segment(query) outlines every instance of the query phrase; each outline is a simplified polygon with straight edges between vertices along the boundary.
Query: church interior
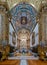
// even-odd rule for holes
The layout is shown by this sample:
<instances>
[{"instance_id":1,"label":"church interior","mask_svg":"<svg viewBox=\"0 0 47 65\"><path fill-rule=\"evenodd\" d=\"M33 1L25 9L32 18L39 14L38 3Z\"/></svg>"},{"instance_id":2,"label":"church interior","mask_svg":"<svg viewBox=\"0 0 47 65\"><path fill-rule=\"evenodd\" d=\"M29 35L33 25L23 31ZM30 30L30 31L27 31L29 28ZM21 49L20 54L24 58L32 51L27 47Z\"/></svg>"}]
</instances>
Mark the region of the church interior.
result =
<instances>
[{"instance_id":1,"label":"church interior","mask_svg":"<svg viewBox=\"0 0 47 65\"><path fill-rule=\"evenodd\" d=\"M0 0L0 65L47 65L47 0Z\"/></svg>"}]
</instances>

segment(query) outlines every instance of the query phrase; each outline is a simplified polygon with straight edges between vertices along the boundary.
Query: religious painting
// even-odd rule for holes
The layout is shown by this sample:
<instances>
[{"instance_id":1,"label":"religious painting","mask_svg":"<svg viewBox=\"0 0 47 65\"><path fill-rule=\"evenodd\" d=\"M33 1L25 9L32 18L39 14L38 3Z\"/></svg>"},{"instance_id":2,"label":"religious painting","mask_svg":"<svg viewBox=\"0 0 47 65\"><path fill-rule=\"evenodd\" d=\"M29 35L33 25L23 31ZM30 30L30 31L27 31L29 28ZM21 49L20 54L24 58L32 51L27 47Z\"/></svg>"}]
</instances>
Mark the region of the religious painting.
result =
<instances>
[{"instance_id":1,"label":"religious painting","mask_svg":"<svg viewBox=\"0 0 47 65\"><path fill-rule=\"evenodd\" d=\"M25 24L23 25L27 24L27 17L21 17L21 24Z\"/></svg>"}]
</instances>

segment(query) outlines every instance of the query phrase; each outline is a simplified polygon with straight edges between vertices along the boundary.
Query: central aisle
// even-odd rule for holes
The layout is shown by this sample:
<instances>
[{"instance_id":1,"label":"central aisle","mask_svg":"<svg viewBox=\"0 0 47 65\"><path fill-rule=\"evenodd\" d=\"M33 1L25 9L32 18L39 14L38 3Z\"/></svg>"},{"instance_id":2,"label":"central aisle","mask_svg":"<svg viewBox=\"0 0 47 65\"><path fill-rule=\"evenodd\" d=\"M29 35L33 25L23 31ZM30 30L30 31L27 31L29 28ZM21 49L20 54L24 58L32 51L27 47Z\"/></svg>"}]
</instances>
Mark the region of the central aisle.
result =
<instances>
[{"instance_id":1,"label":"central aisle","mask_svg":"<svg viewBox=\"0 0 47 65\"><path fill-rule=\"evenodd\" d=\"M27 62L27 60L21 60L20 65L28 65Z\"/></svg>"}]
</instances>

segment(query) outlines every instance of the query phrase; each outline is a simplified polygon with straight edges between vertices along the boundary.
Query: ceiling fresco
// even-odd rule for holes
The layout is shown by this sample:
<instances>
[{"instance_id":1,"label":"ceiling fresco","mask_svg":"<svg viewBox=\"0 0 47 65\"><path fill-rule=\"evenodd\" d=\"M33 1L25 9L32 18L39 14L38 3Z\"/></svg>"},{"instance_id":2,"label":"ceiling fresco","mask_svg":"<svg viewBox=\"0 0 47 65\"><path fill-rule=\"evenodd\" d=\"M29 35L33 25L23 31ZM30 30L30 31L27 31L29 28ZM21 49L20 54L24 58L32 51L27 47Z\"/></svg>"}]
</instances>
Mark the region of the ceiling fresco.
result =
<instances>
[{"instance_id":1,"label":"ceiling fresco","mask_svg":"<svg viewBox=\"0 0 47 65\"><path fill-rule=\"evenodd\" d=\"M15 27L16 31L17 31L22 28L25 28L30 30L31 31L33 30L31 29L35 26L36 22L36 18L37 12L35 8L29 4L24 2L20 3L16 6L11 9L10 12L12 16L11 22L12 22Z\"/></svg>"},{"instance_id":2,"label":"ceiling fresco","mask_svg":"<svg viewBox=\"0 0 47 65\"><path fill-rule=\"evenodd\" d=\"M11 21L16 31L16 32L20 29L24 28L30 30L32 32L33 29L36 24L36 19L37 13L38 13L42 3L46 2L47 0L0 0L0 2L6 2L7 3L9 8L9 12L10 12L12 16Z\"/></svg>"}]
</instances>

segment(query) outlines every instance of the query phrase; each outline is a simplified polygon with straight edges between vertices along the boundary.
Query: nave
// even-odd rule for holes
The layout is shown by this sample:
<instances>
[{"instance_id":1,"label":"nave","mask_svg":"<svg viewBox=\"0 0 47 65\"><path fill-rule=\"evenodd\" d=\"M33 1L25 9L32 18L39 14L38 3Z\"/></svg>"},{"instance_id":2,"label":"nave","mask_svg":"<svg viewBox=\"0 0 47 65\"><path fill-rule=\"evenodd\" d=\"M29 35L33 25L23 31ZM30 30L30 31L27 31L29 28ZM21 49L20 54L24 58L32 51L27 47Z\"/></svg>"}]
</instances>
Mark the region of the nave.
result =
<instances>
[{"instance_id":1,"label":"nave","mask_svg":"<svg viewBox=\"0 0 47 65\"><path fill-rule=\"evenodd\" d=\"M47 65L47 0L0 0L0 65Z\"/></svg>"}]
</instances>

